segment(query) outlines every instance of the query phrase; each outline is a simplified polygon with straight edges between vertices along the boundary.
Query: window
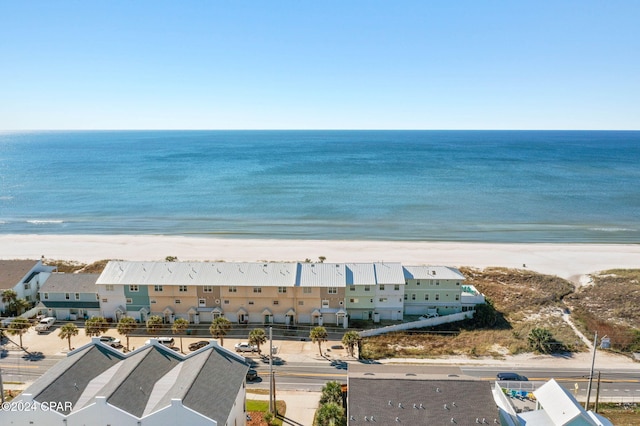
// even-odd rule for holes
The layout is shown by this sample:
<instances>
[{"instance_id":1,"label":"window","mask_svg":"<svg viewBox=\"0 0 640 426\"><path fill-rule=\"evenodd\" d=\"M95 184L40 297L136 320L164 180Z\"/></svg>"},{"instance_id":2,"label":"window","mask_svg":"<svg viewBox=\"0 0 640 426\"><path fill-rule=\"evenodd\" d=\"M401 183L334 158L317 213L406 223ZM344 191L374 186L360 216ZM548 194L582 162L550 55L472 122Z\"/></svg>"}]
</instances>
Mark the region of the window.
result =
<instances>
[{"instance_id":1,"label":"window","mask_svg":"<svg viewBox=\"0 0 640 426\"><path fill-rule=\"evenodd\" d=\"M70 293L65 293L65 298L66 300L70 300Z\"/></svg>"},{"instance_id":2,"label":"window","mask_svg":"<svg viewBox=\"0 0 640 426\"><path fill-rule=\"evenodd\" d=\"M351 291L355 291L355 289L356 291L355 286L351 285L353 286L350 286L349 290Z\"/></svg>"},{"instance_id":3,"label":"window","mask_svg":"<svg viewBox=\"0 0 640 426\"><path fill-rule=\"evenodd\" d=\"M273 303L273 305L279 305L279 301L278 300L274 300Z\"/></svg>"},{"instance_id":4,"label":"window","mask_svg":"<svg viewBox=\"0 0 640 426\"><path fill-rule=\"evenodd\" d=\"M31 297L30 295L26 295L25 298L25 300L29 302L30 300L31 302Z\"/></svg>"},{"instance_id":5,"label":"window","mask_svg":"<svg viewBox=\"0 0 640 426\"><path fill-rule=\"evenodd\" d=\"M416 284L418 286L420 286L420 281L417 281Z\"/></svg>"},{"instance_id":6,"label":"window","mask_svg":"<svg viewBox=\"0 0 640 426\"><path fill-rule=\"evenodd\" d=\"M305 305L304 304L304 301L300 300L299 302L298 300L298 305L301 306Z\"/></svg>"},{"instance_id":7,"label":"window","mask_svg":"<svg viewBox=\"0 0 640 426\"><path fill-rule=\"evenodd\" d=\"M429 294L425 294L425 296L424 300L427 301L429 300Z\"/></svg>"},{"instance_id":8,"label":"window","mask_svg":"<svg viewBox=\"0 0 640 426\"><path fill-rule=\"evenodd\" d=\"M132 304L133 302L132 298L126 298L126 304Z\"/></svg>"},{"instance_id":9,"label":"window","mask_svg":"<svg viewBox=\"0 0 640 426\"><path fill-rule=\"evenodd\" d=\"M161 285L155 285L154 287L154 291L157 292L162 292L163 290L163 286Z\"/></svg>"},{"instance_id":10,"label":"window","mask_svg":"<svg viewBox=\"0 0 640 426\"><path fill-rule=\"evenodd\" d=\"M385 286L384 285L380 285L380 291L384 291L385 290Z\"/></svg>"},{"instance_id":11,"label":"window","mask_svg":"<svg viewBox=\"0 0 640 426\"><path fill-rule=\"evenodd\" d=\"M278 293L282 294L287 292L287 288L285 287L278 287Z\"/></svg>"},{"instance_id":12,"label":"window","mask_svg":"<svg viewBox=\"0 0 640 426\"><path fill-rule=\"evenodd\" d=\"M357 303L358 299L352 298L350 298L349 301L351 303Z\"/></svg>"},{"instance_id":13,"label":"window","mask_svg":"<svg viewBox=\"0 0 640 426\"><path fill-rule=\"evenodd\" d=\"M208 293L212 293L213 291L213 286L208 286L208 285L203 287L203 292Z\"/></svg>"},{"instance_id":14,"label":"window","mask_svg":"<svg viewBox=\"0 0 640 426\"><path fill-rule=\"evenodd\" d=\"M75 300L80 300L80 295L79 293L75 293Z\"/></svg>"},{"instance_id":15,"label":"window","mask_svg":"<svg viewBox=\"0 0 640 426\"><path fill-rule=\"evenodd\" d=\"M411 300L416 300L416 294L412 294L411 296Z\"/></svg>"},{"instance_id":16,"label":"window","mask_svg":"<svg viewBox=\"0 0 640 426\"><path fill-rule=\"evenodd\" d=\"M455 295L455 300L458 301L460 300L460 295L458 294Z\"/></svg>"},{"instance_id":17,"label":"window","mask_svg":"<svg viewBox=\"0 0 640 426\"><path fill-rule=\"evenodd\" d=\"M460 286L460 282L456 282L456 286Z\"/></svg>"},{"instance_id":18,"label":"window","mask_svg":"<svg viewBox=\"0 0 640 426\"><path fill-rule=\"evenodd\" d=\"M303 290L303 294L311 294L312 292L312 288L310 287L304 287Z\"/></svg>"},{"instance_id":19,"label":"window","mask_svg":"<svg viewBox=\"0 0 640 426\"><path fill-rule=\"evenodd\" d=\"M400 285L396 284L395 286L394 284L394 289L395 291L399 291L400 289Z\"/></svg>"},{"instance_id":20,"label":"window","mask_svg":"<svg viewBox=\"0 0 640 426\"><path fill-rule=\"evenodd\" d=\"M237 293L237 287L233 286L232 286L228 288L228 292L233 293Z\"/></svg>"},{"instance_id":21,"label":"window","mask_svg":"<svg viewBox=\"0 0 640 426\"><path fill-rule=\"evenodd\" d=\"M436 301L439 300L439 294L437 294L436 293L435 298Z\"/></svg>"},{"instance_id":22,"label":"window","mask_svg":"<svg viewBox=\"0 0 640 426\"><path fill-rule=\"evenodd\" d=\"M154 304L157 303L155 299L150 299L150 304Z\"/></svg>"},{"instance_id":23,"label":"window","mask_svg":"<svg viewBox=\"0 0 640 426\"><path fill-rule=\"evenodd\" d=\"M110 284L106 284L108 285L105 285L105 290L108 291L114 291L114 285Z\"/></svg>"},{"instance_id":24,"label":"window","mask_svg":"<svg viewBox=\"0 0 640 426\"><path fill-rule=\"evenodd\" d=\"M98 294L96 294L96 300L98 300L99 302L100 299Z\"/></svg>"},{"instance_id":25,"label":"window","mask_svg":"<svg viewBox=\"0 0 640 426\"><path fill-rule=\"evenodd\" d=\"M132 292L138 292L139 290L139 286L137 285L129 285L129 291Z\"/></svg>"},{"instance_id":26,"label":"window","mask_svg":"<svg viewBox=\"0 0 640 426\"><path fill-rule=\"evenodd\" d=\"M366 292L370 291L370 286L365 286L364 289L364 291L368 291Z\"/></svg>"},{"instance_id":27,"label":"window","mask_svg":"<svg viewBox=\"0 0 640 426\"><path fill-rule=\"evenodd\" d=\"M387 302L387 298L379 298L379 302L383 302L381 303Z\"/></svg>"},{"instance_id":28,"label":"window","mask_svg":"<svg viewBox=\"0 0 640 426\"><path fill-rule=\"evenodd\" d=\"M184 285L180 285L179 288L179 292L187 292L188 288L188 286Z\"/></svg>"},{"instance_id":29,"label":"window","mask_svg":"<svg viewBox=\"0 0 640 426\"><path fill-rule=\"evenodd\" d=\"M436 281L436 285L439 286L440 285L439 281Z\"/></svg>"},{"instance_id":30,"label":"window","mask_svg":"<svg viewBox=\"0 0 640 426\"><path fill-rule=\"evenodd\" d=\"M108 298L103 298L102 301L103 303L107 303L108 302Z\"/></svg>"},{"instance_id":31,"label":"window","mask_svg":"<svg viewBox=\"0 0 640 426\"><path fill-rule=\"evenodd\" d=\"M47 293L43 293L43 298L44 300L48 300L49 298L49 294Z\"/></svg>"},{"instance_id":32,"label":"window","mask_svg":"<svg viewBox=\"0 0 640 426\"><path fill-rule=\"evenodd\" d=\"M206 299L202 298L199 298L198 300L199 306L206 306Z\"/></svg>"},{"instance_id":33,"label":"window","mask_svg":"<svg viewBox=\"0 0 640 426\"><path fill-rule=\"evenodd\" d=\"M328 308L329 306L329 300L325 300L327 299L323 300L322 301L322 308Z\"/></svg>"},{"instance_id":34,"label":"window","mask_svg":"<svg viewBox=\"0 0 640 426\"><path fill-rule=\"evenodd\" d=\"M175 299L174 302L174 304L181 304L181 300L179 299Z\"/></svg>"},{"instance_id":35,"label":"window","mask_svg":"<svg viewBox=\"0 0 640 426\"><path fill-rule=\"evenodd\" d=\"M224 304L227 305L231 302L228 300L224 300Z\"/></svg>"},{"instance_id":36,"label":"window","mask_svg":"<svg viewBox=\"0 0 640 426\"><path fill-rule=\"evenodd\" d=\"M25 283L24 285L24 289L27 290L31 289L30 288L30 284L29 283Z\"/></svg>"},{"instance_id":37,"label":"window","mask_svg":"<svg viewBox=\"0 0 640 426\"><path fill-rule=\"evenodd\" d=\"M329 287L328 290L328 294L337 294L337 288L335 287Z\"/></svg>"},{"instance_id":38,"label":"window","mask_svg":"<svg viewBox=\"0 0 640 426\"><path fill-rule=\"evenodd\" d=\"M405 301L408 300L408 294L405 293L404 295L404 299Z\"/></svg>"},{"instance_id":39,"label":"window","mask_svg":"<svg viewBox=\"0 0 640 426\"><path fill-rule=\"evenodd\" d=\"M260 287L253 287L253 293L260 293L262 292L262 288Z\"/></svg>"}]
</instances>

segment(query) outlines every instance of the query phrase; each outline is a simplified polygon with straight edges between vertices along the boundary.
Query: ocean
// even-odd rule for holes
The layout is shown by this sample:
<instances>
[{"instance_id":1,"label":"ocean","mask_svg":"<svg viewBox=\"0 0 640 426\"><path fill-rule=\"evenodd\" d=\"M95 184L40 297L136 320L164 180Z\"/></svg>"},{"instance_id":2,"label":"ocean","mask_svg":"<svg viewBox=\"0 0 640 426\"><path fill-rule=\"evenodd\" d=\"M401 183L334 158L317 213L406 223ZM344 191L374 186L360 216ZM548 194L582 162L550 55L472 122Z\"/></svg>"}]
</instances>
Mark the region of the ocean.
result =
<instances>
[{"instance_id":1,"label":"ocean","mask_svg":"<svg viewBox=\"0 0 640 426\"><path fill-rule=\"evenodd\" d=\"M231 238L432 241L640 243L640 131L57 131L53 132L0 132L0 234L144 234L208 236Z\"/></svg>"}]
</instances>

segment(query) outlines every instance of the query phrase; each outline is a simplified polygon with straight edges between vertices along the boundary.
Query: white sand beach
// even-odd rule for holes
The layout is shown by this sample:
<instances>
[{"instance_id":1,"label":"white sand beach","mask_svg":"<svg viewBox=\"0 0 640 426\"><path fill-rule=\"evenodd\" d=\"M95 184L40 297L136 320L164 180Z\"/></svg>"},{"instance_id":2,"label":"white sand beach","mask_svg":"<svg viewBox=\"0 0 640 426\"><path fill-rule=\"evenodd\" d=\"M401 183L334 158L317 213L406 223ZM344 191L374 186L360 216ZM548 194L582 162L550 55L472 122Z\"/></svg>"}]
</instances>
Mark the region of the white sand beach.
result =
<instances>
[{"instance_id":1,"label":"white sand beach","mask_svg":"<svg viewBox=\"0 0 640 426\"><path fill-rule=\"evenodd\" d=\"M37 259L43 256L48 259L74 260L87 263L103 259L144 260L155 261L164 259L168 256L175 256L182 261L222 260L227 261L303 261L307 258L317 262L319 256L324 256L327 262L361 262L384 261L418 265L422 264L478 267L497 266L528 269L577 281L580 275L613 268L640 268L640 245L630 244L515 244L483 243L368 241L232 239L171 236L120 235L0 235L0 259Z\"/></svg>"}]
</instances>

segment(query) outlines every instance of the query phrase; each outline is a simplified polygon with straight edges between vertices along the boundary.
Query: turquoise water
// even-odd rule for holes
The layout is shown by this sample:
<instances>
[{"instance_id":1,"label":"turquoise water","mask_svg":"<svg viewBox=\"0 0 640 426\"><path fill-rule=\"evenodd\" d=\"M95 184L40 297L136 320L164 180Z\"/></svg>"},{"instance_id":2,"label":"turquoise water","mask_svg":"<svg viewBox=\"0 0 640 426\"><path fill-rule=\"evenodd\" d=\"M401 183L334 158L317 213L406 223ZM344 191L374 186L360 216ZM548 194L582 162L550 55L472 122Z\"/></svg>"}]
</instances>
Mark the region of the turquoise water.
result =
<instances>
[{"instance_id":1,"label":"turquoise water","mask_svg":"<svg viewBox=\"0 0 640 426\"><path fill-rule=\"evenodd\" d=\"M544 131L80 131L76 132L26 132L0 133L0 233L205 235L236 238L345 239L515 242L640 242L640 132Z\"/></svg>"}]
</instances>

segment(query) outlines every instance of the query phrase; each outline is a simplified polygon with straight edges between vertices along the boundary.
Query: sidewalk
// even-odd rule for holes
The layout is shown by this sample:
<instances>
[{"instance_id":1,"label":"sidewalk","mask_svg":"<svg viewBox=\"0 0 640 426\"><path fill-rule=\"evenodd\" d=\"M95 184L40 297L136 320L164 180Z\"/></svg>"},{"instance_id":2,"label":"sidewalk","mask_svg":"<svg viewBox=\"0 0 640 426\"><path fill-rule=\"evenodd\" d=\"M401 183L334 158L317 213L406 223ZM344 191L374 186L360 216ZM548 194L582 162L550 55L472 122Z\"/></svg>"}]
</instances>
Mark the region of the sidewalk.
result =
<instances>
[{"instance_id":1,"label":"sidewalk","mask_svg":"<svg viewBox=\"0 0 640 426\"><path fill-rule=\"evenodd\" d=\"M307 426L313 424L313 419L318 406L321 394L320 392L282 391L277 391L276 396L276 400L283 400L286 404L286 412L283 421L284 424L298 426ZM251 393L249 390L246 397L249 400L268 400L270 395L266 394Z\"/></svg>"}]
</instances>

